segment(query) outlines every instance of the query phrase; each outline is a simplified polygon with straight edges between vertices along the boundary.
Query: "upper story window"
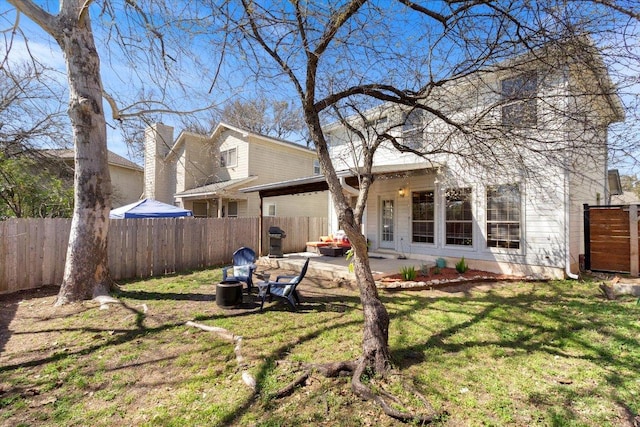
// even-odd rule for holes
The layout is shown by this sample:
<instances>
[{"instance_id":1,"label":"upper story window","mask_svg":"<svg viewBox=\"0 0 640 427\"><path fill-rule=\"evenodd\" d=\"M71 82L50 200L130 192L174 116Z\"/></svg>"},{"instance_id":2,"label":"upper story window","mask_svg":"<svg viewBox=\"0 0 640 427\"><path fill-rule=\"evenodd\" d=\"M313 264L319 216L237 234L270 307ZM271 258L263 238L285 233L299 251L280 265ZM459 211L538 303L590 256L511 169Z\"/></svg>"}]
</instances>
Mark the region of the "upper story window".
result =
<instances>
[{"instance_id":1,"label":"upper story window","mask_svg":"<svg viewBox=\"0 0 640 427\"><path fill-rule=\"evenodd\" d=\"M321 173L320 163L319 160L315 159L313 163L313 174L316 175L320 175Z\"/></svg>"},{"instance_id":2,"label":"upper story window","mask_svg":"<svg viewBox=\"0 0 640 427\"><path fill-rule=\"evenodd\" d=\"M471 188L457 188L455 189L449 189L446 193L446 206L445 213L446 235L446 245L452 245L472 246L473 242L473 218L471 200Z\"/></svg>"},{"instance_id":3,"label":"upper story window","mask_svg":"<svg viewBox=\"0 0 640 427\"><path fill-rule=\"evenodd\" d=\"M516 183L509 185L502 185L487 187L487 246L499 248L520 249L520 226L521 196L519 187Z\"/></svg>"},{"instance_id":4,"label":"upper story window","mask_svg":"<svg viewBox=\"0 0 640 427\"><path fill-rule=\"evenodd\" d=\"M424 112L421 110L413 110L410 112L405 114L402 126L402 130L403 144L408 147L417 150L423 148Z\"/></svg>"},{"instance_id":5,"label":"upper story window","mask_svg":"<svg viewBox=\"0 0 640 427\"><path fill-rule=\"evenodd\" d=\"M505 79L501 81L501 94L503 103L502 108L502 124L506 126L519 127L528 127L537 125L537 108L538 78L536 72L532 72Z\"/></svg>"},{"instance_id":6,"label":"upper story window","mask_svg":"<svg viewBox=\"0 0 640 427\"><path fill-rule=\"evenodd\" d=\"M232 167L237 166L237 148L232 148L221 152L220 157L220 166L225 167Z\"/></svg>"}]
</instances>

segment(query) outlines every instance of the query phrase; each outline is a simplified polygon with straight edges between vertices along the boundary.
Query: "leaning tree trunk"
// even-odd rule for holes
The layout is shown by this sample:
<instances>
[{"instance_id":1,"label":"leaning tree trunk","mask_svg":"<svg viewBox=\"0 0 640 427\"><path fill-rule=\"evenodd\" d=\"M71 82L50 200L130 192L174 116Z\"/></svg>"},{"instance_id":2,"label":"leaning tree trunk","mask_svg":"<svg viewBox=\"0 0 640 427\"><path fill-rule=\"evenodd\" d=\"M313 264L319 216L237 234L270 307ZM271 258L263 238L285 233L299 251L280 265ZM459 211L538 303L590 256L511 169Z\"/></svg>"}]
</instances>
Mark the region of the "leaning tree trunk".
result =
<instances>
[{"instance_id":1,"label":"leaning tree trunk","mask_svg":"<svg viewBox=\"0 0 640 427\"><path fill-rule=\"evenodd\" d=\"M383 374L391 365L388 344L389 315L379 297L369 262L367 240L360 230L360 226L343 193L342 187L333 167L325 138L322 132L318 115L312 106L306 106L305 114L311 135L315 142L318 155L338 216L339 223L346 233L351 243L354 254L354 270L364 314L363 351L361 361L367 368L371 368L377 373ZM363 193L368 194L368 188L360 188ZM366 180L362 185L369 186L371 181Z\"/></svg>"},{"instance_id":2,"label":"leaning tree trunk","mask_svg":"<svg viewBox=\"0 0 640 427\"><path fill-rule=\"evenodd\" d=\"M111 186L107 157L106 126L103 108L99 57L96 49L88 13L83 7L84 2L73 0L77 7L66 7L61 11L59 22L61 26L54 36L64 52L67 68L70 93L69 114L72 125L75 151L74 208L63 280L56 305L92 298L109 292L109 280L107 250L107 236L109 221Z\"/></svg>"},{"instance_id":3,"label":"leaning tree trunk","mask_svg":"<svg viewBox=\"0 0 640 427\"><path fill-rule=\"evenodd\" d=\"M388 344L389 320L388 312L379 297L369 262L366 239L358 230L352 230L348 233L354 252L353 264L364 315L363 348L362 363L371 368L377 373L383 374L390 366L390 356Z\"/></svg>"}]
</instances>

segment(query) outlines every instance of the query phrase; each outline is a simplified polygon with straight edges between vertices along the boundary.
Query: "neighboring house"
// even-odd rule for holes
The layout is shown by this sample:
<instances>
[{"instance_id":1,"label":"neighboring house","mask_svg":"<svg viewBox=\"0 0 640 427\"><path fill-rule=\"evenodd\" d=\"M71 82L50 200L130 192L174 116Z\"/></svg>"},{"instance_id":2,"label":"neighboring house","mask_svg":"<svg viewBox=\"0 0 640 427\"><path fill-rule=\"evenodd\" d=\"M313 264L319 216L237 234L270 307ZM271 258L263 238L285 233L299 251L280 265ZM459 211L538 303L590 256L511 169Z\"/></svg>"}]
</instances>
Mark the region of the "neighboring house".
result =
<instances>
[{"instance_id":1,"label":"neighboring house","mask_svg":"<svg viewBox=\"0 0 640 427\"><path fill-rule=\"evenodd\" d=\"M624 191L622 194L612 195L611 200L611 205L621 205L640 204L640 197L635 193L631 191Z\"/></svg>"},{"instance_id":2,"label":"neighboring house","mask_svg":"<svg viewBox=\"0 0 640 427\"><path fill-rule=\"evenodd\" d=\"M112 185L112 199L111 197L112 209L129 204L140 199L143 192L143 183L144 175L143 168L135 163L115 153L108 151L108 161L109 169ZM46 149L39 152L49 158L51 162L60 161L59 172L61 178L68 179L72 181L74 168L74 150L70 149Z\"/></svg>"},{"instance_id":3,"label":"neighboring house","mask_svg":"<svg viewBox=\"0 0 640 427\"><path fill-rule=\"evenodd\" d=\"M377 150L373 170L374 180L368 197L363 229L373 252L432 261L442 256L450 267L463 257L471 267L491 271L547 277L571 276L578 272L580 254L584 253L582 204L604 204L608 200L607 165L607 129L610 124L622 120L625 114L596 52L588 60L575 61L557 56L526 58L496 67L495 71L467 77L434 90L441 103L438 108L447 108L455 119L476 123L473 143L433 116L386 104L365 113L366 123L358 116L350 120L350 125L375 135L371 130L383 130L414 149L433 152L426 159L411 153L400 153L387 141ZM334 165L342 177L355 177L353 144L359 144L357 136L341 123L325 127ZM249 188L263 193L288 187L294 193L296 182ZM331 205L328 232L335 232L339 227L335 212ZM354 184L344 180L345 193L355 197ZM297 181L308 185L316 181L310 179ZM463 157L448 153L469 153Z\"/></svg>"},{"instance_id":4,"label":"neighboring house","mask_svg":"<svg viewBox=\"0 0 640 427\"><path fill-rule=\"evenodd\" d=\"M260 215L260 199L257 194L246 194L239 191L242 187L298 178L311 175L320 175L320 168L315 151L295 143L250 132L221 122L209 136L184 131L173 141L173 127L158 123L145 130L145 197L176 205L193 211L194 215L200 217L247 217ZM328 205L327 194L320 192L310 192L301 197L283 196L270 199L263 204L263 216L326 216Z\"/></svg>"}]
</instances>

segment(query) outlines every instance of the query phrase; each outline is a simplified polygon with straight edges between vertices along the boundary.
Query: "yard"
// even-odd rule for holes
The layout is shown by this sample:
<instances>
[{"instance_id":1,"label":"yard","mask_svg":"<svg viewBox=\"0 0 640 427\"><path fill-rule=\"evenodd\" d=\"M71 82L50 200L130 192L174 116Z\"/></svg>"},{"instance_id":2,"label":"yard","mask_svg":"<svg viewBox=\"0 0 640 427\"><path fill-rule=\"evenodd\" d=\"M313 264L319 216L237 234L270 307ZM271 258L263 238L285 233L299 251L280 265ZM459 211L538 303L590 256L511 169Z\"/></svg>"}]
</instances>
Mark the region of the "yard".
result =
<instances>
[{"instance_id":1,"label":"yard","mask_svg":"<svg viewBox=\"0 0 640 427\"><path fill-rule=\"evenodd\" d=\"M215 306L215 284L220 278L220 269L122 284L119 296L123 304L109 304L105 310L94 302L54 309L55 289L0 296L0 425L86 425L99 426L160 425L246 425L269 426L296 425L399 425L373 404L360 401L350 391L349 378L328 379L316 374L289 396L277 399L272 395L297 376L297 363L338 361L356 358L360 352L362 315L356 290L347 284L306 278L299 287L304 302L300 311L291 313L281 301L270 304L259 314L256 296L246 297L241 309L223 310ZM637 426L640 422L640 306L633 297L610 301L602 298L595 282L562 281L543 283L487 283L430 290L380 293L391 315L390 343L394 360L404 379L422 391L433 409L448 413L435 425L452 426L508 425L523 426ZM239 369L233 343L215 334L185 324L189 321L220 327L243 337L241 348L245 366ZM256 392L242 382L242 368L257 380ZM420 401L404 394L409 404L420 406ZM393 391L402 396L403 388L399 379Z\"/></svg>"}]
</instances>

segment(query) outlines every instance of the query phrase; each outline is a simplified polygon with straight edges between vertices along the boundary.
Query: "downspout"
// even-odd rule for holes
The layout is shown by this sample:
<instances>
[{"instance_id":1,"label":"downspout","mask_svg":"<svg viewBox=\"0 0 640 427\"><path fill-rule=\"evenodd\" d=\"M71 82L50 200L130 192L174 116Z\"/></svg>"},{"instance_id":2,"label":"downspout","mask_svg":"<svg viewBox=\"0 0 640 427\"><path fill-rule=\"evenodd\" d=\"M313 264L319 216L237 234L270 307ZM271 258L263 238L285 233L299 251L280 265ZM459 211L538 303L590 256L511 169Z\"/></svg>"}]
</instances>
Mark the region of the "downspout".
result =
<instances>
[{"instance_id":1,"label":"downspout","mask_svg":"<svg viewBox=\"0 0 640 427\"><path fill-rule=\"evenodd\" d=\"M570 203L571 201L569 192L570 190L570 183L569 152L568 150L570 135L568 128L565 132L565 150L564 179L564 203L565 215L564 222L565 257L565 276L574 280L580 279L578 275L571 272L570 241ZM569 71L566 65L563 70L563 76L567 85L565 89L569 88L568 84L570 80ZM568 104L565 108L569 108Z\"/></svg>"},{"instance_id":2,"label":"downspout","mask_svg":"<svg viewBox=\"0 0 640 427\"><path fill-rule=\"evenodd\" d=\"M565 273L568 278L576 280L579 279L578 275L571 272L570 242L570 202L569 187L570 189L569 180L570 178L568 160L568 153L565 152L564 179L564 204L565 212L564 225L565 257ZM567 143L568 141L568 133L567 135Z\"/></svg>"},{"instance_id":3,"label":"downspout","mask_svg":"<svg viewBox=\"0 0 640 427\"><path fill-rule=\"evenodd\" d=\"M339 179L341 187L345 190L350 194L355 196L359 196L360 193L359 190L353 187L346 183L346 178L344 177L339 178ZM361 226L361 232L364 232L365 226L364 222L367 220L365 220Z\"/></svg>"},{"instance_id":4,"label":"downspout","mask_svg":"<svg viewBox=\"0 0 640 427\"><path fill-rule=\"evenodd\" d=\"M259 192L260 203L259 206L259 221L258 226L259 230L258 237L258 257L262 257L263 252L262 247L263 249L263 231L264 227L263 222L264 218L263 211L263 196L262 192Z\"/></svg>"}]
</instances>

